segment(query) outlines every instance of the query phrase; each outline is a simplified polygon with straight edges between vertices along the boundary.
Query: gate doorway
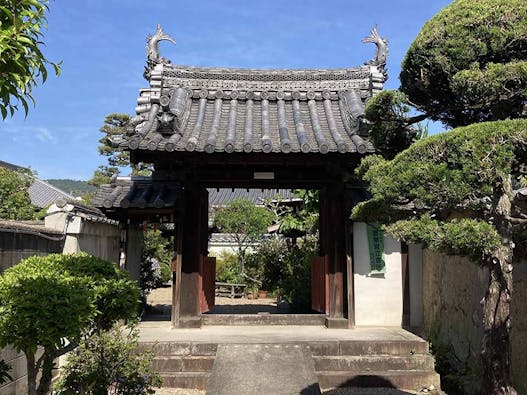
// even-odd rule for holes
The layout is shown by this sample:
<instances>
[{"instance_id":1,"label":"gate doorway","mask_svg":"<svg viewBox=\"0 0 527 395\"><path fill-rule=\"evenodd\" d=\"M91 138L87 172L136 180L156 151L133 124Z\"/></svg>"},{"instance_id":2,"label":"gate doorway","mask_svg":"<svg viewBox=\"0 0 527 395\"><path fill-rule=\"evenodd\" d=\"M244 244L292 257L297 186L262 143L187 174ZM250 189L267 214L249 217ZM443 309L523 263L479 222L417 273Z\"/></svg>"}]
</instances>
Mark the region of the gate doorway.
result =
<instances>
[{"instance_id":1,"label":"gate doorway","mask_svg":"<svg viewBox=\"0 0 527 395\"><path fill-rule=\"evenodd\" d=\"M320 257L319 224L319 192L314 190L264 189L244 189L208 188L209 199L209 231L207 256L202 258L200 265L201 292L200 297L201 312L208 315L301 314L324 314L326 310L326 282L328 278L324 259ZM247 219L247 223L239 223L236 219ZM253 223L253 228L247 229L248 223Z\"/></svg>"}]
</instances>

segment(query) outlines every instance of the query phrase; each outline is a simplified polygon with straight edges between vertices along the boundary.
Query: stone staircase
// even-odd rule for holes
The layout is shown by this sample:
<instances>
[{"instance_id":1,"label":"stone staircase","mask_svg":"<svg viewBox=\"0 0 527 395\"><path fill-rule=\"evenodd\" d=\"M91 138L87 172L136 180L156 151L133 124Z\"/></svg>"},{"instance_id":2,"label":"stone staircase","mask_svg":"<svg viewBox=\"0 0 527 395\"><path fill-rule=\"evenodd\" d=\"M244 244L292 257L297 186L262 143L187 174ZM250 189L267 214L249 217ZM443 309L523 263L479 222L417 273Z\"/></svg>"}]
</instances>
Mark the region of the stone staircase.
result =
<instances>
[{"instance_id":1,"label":"stone staircase","mask_svg":"<svg viewBox=\"0 0 527 395\"><path fill-rule=\"evenodd\" d=\"M322 392L341 387L381 387L412 391L431 387L440 388L440 377L434 370L434 359L428 352L428 344L422 340L372 341L358 340L312 341L299 343L310 351L313 358L315 373ZM152 349L155 354L153 365L163 378L163 387L174 388L188 388L206 390L210 379L219 343L189 342L174 342L140 343L140 349ZM279 344L275 342L266 345Z\"/></svg>"},{"instance_id":2,"label":"stone staircase","mask_svg":"<svg viewBox=\"0 0 527 395\"><path fill-rule=\"evenodd\" d=\"M184 388L205 390L210 377L216 355L218 344L212 343L170 342L158 342L154 343L140 343L140 349L145 350L151 349L155 356L152 365L161 376L163 380L163 387L172 388Z\"/></svg>"},{"instance_id":3,"label":"stone staircase","mask_svg":"<svg viewBox=\"0 0 527 395\"><path fill-rule=\"evenodd\" d=\"M428 353L428 343L421 341L406 340L402 341L389 341L385 342L377 341L368 342L364 341L345 341L329 343L309 344L315 364L315 370L320 387L323 391L340 387L382 387L413 391L423 388L440 388L440 381L439 376L434 370L434 357Z\"/></svg>"}]
</instances>

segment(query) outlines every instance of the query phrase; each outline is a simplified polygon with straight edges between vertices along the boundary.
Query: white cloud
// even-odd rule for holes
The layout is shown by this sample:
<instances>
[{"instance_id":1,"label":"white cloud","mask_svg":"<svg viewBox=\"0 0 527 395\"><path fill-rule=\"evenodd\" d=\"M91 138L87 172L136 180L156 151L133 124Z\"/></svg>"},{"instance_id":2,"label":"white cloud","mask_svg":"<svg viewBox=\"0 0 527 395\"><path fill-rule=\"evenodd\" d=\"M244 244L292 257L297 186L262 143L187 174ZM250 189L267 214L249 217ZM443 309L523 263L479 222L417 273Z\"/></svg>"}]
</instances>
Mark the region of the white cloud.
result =
<instances>
[{"instance_id":1,"label":"white cloud","mask_svg":"<svg viewBox=\"0 0 527 395\"><path fill-rule=\"evenodd\" d=\"M38 127L34 129L35 135L35 136L39 141L44 142L50 142L54 140L54 137L50 130L46 128L42 127Z\"/></svg>"}]
</instances>

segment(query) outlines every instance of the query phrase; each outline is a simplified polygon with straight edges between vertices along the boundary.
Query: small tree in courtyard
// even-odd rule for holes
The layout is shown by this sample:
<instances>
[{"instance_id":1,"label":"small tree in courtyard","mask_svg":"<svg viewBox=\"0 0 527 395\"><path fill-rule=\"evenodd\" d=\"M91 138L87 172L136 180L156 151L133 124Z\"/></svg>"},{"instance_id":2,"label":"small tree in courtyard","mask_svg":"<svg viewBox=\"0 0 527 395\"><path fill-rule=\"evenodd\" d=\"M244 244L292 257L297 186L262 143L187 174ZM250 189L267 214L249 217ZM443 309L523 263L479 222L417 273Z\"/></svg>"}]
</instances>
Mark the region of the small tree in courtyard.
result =
<instances>
[{"instance_id":1,"label":"small tree in courtyard","mask_svg":"<svg viewBox=\"0 0 527 395\"><path fill-rule=\"evenodd\" d=\"M66 255L53 254L44 257L40 256L31 257L4 272L0 277L0 347L10 345L24 353L27 359L28 391L30 395L45 394L49 391L55 359L77 347L82 338L112 327L118 320L128 320L136 317L139 298L139 292L137 286L129 277L127 273L120 270L114 264L86 254ZM37 389L37 376L40 370L42 375Z\"/></svg>"},{"instance_id":2,"label":"small tree in courtyard","mask_svg":"<svg viewBox=\"0 0 527 395\"><path fill-rule=\"evenodd\" d=\"M217 209L214 215L214 223L223 233L231 233L237 245L237 251L239 267L239 276L243 275L245 257L249 243L255 240L259 237L267 232L267 227L272 223L273 215L267 208L255 206L251 201L240 199L236 199L226 206Z\"/></svg>"}]
</instances>

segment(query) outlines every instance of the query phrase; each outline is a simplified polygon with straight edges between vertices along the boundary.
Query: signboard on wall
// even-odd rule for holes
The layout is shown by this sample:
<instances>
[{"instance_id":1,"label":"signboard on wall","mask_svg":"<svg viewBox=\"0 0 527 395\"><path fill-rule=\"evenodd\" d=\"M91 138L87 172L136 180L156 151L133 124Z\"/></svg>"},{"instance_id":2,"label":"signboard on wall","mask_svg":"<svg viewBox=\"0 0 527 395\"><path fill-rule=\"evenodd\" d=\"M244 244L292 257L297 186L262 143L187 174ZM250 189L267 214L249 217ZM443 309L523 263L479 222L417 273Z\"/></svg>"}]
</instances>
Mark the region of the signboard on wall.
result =
<instances>
[{"instance_id":1,"label":"signboard on wall","mask_svg":"<svg viewBox=\"0 0 527 395\"><path fill-rule=\"evenodd\" d=\"M379 225L375 225L367 224L367 230L368 240L370 260L370 275L379 274L384 274L386 271L384 251L384 233Z\"/></svg>"}]
</instances>

